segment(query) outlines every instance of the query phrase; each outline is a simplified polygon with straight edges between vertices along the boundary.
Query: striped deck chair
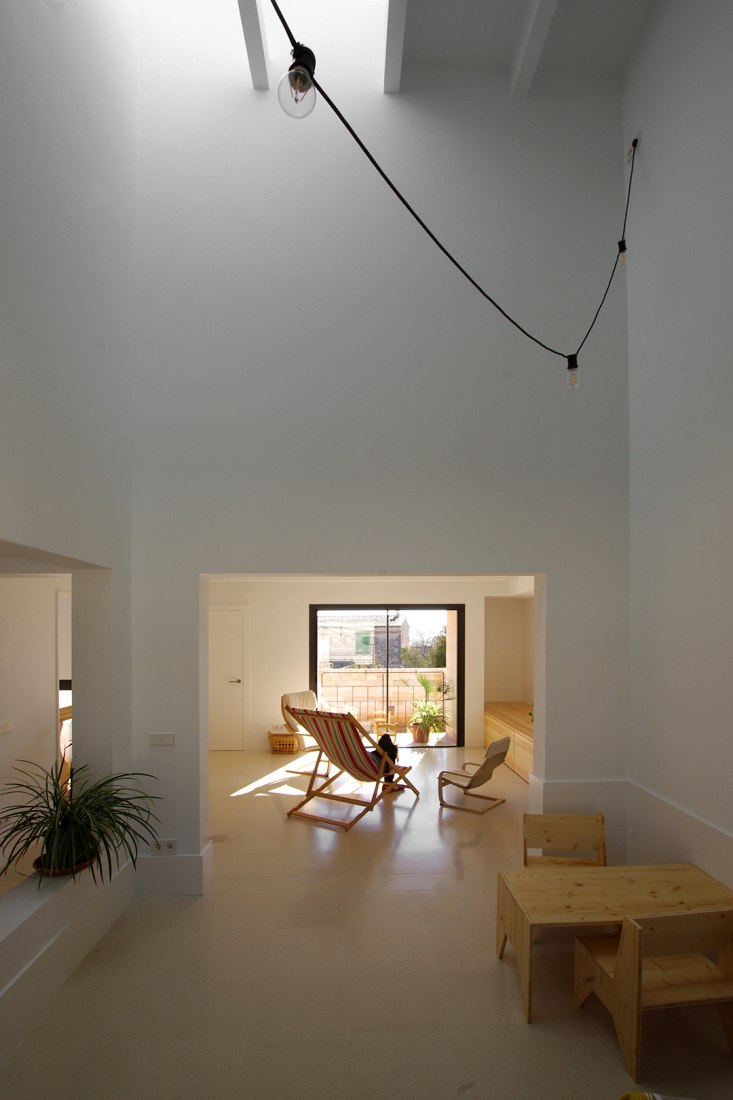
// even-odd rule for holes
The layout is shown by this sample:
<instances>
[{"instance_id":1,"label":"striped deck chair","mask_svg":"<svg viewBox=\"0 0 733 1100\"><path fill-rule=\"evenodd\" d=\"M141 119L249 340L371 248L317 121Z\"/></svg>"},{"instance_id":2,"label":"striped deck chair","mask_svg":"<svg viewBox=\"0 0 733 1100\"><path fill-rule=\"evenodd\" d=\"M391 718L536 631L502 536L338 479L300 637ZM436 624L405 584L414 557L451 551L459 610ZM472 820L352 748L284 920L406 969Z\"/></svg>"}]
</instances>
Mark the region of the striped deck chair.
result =
<instances>
[{"instance_id":1,"label":"striped deck chair","mask_svg":"<svg viewBox=\"0 0 733 1100\"><path fill-rule=\"evenodd\" d=\"M317 743L319 751L305 796L297 805L288 811L288 816L300 816L349 830L387 794L406 785L418 798L420 793L407 777L410 767L394 762L379 747L370 735L351 714L307 710L287 707L295 721L311 735ZM303 808L315 799L322 799L350 804L361 808L359 812L347 820L321 816L316 812L307 812ZM345 773L360 782L374 784L371 798L359 797L357 793L349 794L333 792L332 785ZM335 767L336 771L321 783L322 776L317 773L322 756ZM391 773L397 777L398 783L386 783L383 778ZM379 762L372 756L373 751L381 755Z\"/></svg>"}]
</instances>

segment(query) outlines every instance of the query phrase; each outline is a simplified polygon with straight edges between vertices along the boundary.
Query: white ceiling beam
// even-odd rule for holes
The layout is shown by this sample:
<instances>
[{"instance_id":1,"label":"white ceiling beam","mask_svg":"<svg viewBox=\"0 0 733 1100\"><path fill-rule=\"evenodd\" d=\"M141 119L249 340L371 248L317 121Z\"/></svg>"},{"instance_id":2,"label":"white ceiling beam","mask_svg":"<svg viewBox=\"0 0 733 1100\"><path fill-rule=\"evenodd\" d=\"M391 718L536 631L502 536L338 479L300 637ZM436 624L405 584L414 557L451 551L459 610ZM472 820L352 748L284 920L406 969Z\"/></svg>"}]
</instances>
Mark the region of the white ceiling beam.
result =
<instances>
[{"instance_id":1,"label":"white ceiling beam","mask_svg":"<svg viewBox=\"0 0 733 1100\"><path fill-rule=\"evenodd\" d=\"M408 0L389 0L388 6L384 80L384 93L396 93L400 91L403 55L406 14Z\"/></svg>"},{"instance_id":2,"label":"white ceiling beam","mask_svg":"<svg viewBox=\"0 0 733 1100\"><path fill-rule=\"evenodd\" d=\"M260 21L257 0L238 0L240 14L253 87L259 90L267 90L269 85L264 44L264 28Z\"/></svg>"},{"instance_id":3,"label":"white ceiling beam","mask_svg":"<svg viewBox=\"0 0 733 1100\"><path fill-rule=\"evenodd\" d=\"M510 82L510 95L525 96L529 93L557 7L558 0L530 0L512 64Z\"/></svg>"}]
</instances>

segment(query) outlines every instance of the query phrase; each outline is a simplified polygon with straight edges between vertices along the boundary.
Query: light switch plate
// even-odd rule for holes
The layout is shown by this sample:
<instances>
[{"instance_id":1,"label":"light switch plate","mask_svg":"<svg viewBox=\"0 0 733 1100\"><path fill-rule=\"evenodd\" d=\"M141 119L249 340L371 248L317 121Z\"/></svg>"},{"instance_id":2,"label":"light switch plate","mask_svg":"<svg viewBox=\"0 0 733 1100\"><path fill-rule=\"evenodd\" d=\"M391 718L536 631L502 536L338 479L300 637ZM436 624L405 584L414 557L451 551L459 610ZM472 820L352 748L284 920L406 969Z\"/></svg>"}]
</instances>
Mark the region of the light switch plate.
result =
<instances>
[{"instance_id":1,"label":"light switch plate","mask_svg":"<svg viewBox=\"0 0 733 1100\"><path fill-rule=\"evenodd\" d=\"M163 746L169 747L175 745L175 734L171 733L149 733L149 745L158 747Z\"/></svg>"}]
</instances>

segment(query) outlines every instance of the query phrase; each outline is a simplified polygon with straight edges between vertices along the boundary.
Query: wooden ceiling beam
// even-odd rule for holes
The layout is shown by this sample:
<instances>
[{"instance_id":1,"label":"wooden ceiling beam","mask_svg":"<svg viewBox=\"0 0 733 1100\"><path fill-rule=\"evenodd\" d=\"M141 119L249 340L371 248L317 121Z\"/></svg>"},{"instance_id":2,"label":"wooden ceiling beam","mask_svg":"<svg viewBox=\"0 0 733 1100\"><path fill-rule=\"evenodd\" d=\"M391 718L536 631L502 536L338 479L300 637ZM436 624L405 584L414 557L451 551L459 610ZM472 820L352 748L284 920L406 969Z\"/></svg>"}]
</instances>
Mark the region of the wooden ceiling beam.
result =
<instances>
[{"instance_id":1,"label":"wooden ceiling beam","mask_svg":"<svg viewBox=\"0 0 733 1100\"><path fill-rule=\"evenodd\" d=\"M407 0L389 0L388 9L385 57L384 84L383 89L385 93L396 93L400 91L403 55Z\"/></svg>"},{"instance_id":2,"label":"wooden ceiling beam","mask_svg":"<svg viewBox=\"0 0 733 1100\"><path fill-rule=\"evenodd\" d=\"M267 90L269 86L264 43L264 28L259 15L257 0L238 0L239 9L253 87L259 90Z\"/></svg>"}]
</instances>

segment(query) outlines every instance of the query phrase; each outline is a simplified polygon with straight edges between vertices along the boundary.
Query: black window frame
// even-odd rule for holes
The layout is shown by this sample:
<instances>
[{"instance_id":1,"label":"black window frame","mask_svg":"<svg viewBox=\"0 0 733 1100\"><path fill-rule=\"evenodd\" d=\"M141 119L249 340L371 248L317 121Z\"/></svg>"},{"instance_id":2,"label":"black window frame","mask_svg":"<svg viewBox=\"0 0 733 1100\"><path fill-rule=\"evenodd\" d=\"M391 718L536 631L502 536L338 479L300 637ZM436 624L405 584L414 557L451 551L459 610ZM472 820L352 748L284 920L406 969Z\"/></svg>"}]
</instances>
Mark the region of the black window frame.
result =
<instances>
[{"instance_id":1,"label":"black window frame","mask_svg":"<svg viewBox=\"0 0 733 1100\"><path fill-rule=\"evenodd\" d=\"M456 666L455 689L456 715L456 747L464 747L465 743L465 603L399 603L383 601L375 603L321 603L309 604L309 688L317 694L318 688L317 652L318 646L318 611L340 611L369 612L395 610L400 612L414 610L443 610L456 612Z\"/></svg>"}]
</instances>

